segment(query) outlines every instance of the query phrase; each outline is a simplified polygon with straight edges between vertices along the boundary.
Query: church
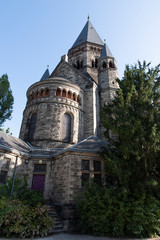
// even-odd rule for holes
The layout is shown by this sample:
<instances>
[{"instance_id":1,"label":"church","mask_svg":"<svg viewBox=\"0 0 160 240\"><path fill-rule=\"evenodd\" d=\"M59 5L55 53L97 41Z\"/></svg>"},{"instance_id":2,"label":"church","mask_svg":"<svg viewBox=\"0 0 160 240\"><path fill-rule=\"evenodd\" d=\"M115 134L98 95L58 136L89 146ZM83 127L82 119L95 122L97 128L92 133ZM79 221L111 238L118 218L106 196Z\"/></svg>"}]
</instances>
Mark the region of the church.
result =
<instances>
[{"instance_id":1,"label":"church","mask_svg":"<svg viewBox=\"0 0 160 240\"><path fill-rule=\"evenodd\" d=\"M114 97L119 86L115 79L118 77L116 61L106 43L103 42L88 17L87 22L72 46L62 58L50 75L48 68L40 80L29 87L26 94L27 98L26 104L23 115L19 139L0 131L0 184L5 184L7 177L13 175L14 171L18 177L26 176L29 189L38 190L42 191L45 199L51 199L59 211L60 215L65 219L73 216L75 202L75 198L81 191L85 182L92 178L99 184L104 184L104 164L100 154L101 149L106 143L103 134L104 130L99 117L100 110L104 105L109 103Z\"/></svg>"}]
</instances>

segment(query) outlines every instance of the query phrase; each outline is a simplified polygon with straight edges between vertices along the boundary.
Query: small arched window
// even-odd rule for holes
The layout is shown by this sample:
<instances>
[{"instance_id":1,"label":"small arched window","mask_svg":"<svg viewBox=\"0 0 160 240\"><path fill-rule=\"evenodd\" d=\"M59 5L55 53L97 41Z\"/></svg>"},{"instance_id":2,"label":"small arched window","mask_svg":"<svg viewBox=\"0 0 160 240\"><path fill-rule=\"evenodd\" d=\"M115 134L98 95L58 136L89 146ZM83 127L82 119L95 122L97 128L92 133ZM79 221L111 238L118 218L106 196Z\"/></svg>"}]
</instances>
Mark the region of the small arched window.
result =
<instances>
[{"instance_id":1,"label":"small arched window","mask_svg":"<svg viewBox=\"0 0 160 240\"><path fill-rule=\"evenodd\" d=\"M42 88L40 92L40 97L43 97L44 92Z\"/></svg>"},{"instance_id":2,"label":"small arched window","mask_svg":"<svg viewBox=\"0 0 160 240\"><path fill-rule=\"evenodd\" d=\"M76 93L73 93L73 100L76 101Z\"/></svg>"},{"instance_id":3,"label":"small arched window","mask_svg":"<svg viewBox=\"0 0 160 240\"><path fill-rule=\"evenodd\" d=\"M112 68L114 68L114 63L112 59L109 63L109 67Z\"/></svg>"},{"instance_id":4,"label":"small arched window","mask_svg":"<svg viewBox=\"0 0 160 240\"><path fill-rule=\"evenodd\" d=\"M66 90L64 88L62 92L62 97L66 97Z\"/></svg>"},{"instance_id":5,"label":"small arched window","mask_svg":"<svg viewBox=\"0 0 160 240\"><path fill-rule=\"evenodd\" d=\"M77 98L77 102L80 103L80 96L78 94Z\"/></svg>"},{"instance_id":6,"label":"small arched window","mask_svg":"<svg viewBox=\"0 0 160 240\"><path fill-rule=\"evenodd\" d=\"M35 95L35 99L39 98L38 97L38 91L36 91Z\"/></svg>"},{"instance_id":7,"label":"small arched window","mask_svg":"<svg viewBox=\"0 0 160 240\"><path fill-rule=\"evenodd\" d=\"M95 59L95 68L98 68L98 59Z\"/></svg>"},{"instance_id":8,"label":"small arched window","mask_svg":"<svg viewBox=\"0 0 160 240\"><path fill-rule=\"evenodd\" d=\"M71 99L71 91L68 91L68 98Z\"/></svg>"},{"instance_id":9,"label":"small arched window","mask_svg":"<svg viewBox=\"0 0 160 240\"><path fill-rule=\"evenodd\" d=\"M32 101L34 98L34 92L32 92L31 97Z\"/></svg>"},{"instance_id":10,"label":"small arched window","mask_svg":"<svg viewBox=\"0 0 160 240\"><path fill-rule=\"evenodd\" d=\"M77 60L77 69L80 69L80 62L81 61Z\"/></svg>"},{"instance_id":11,"label":"small arched window","mask_svg":"<svg viewBox=\"0 0 160 240\"><path fill-rule=\"evenodd\" d=\"M107 66L106 62L103 62L102 67L104 70Z\"/></svg>"},{"instance_id":12,"label":"small arched window","mask_svg":"<svg viewBox=\"0 0 160 240\"><path fill-rule=\"evenodd\" d=\"M95 67L94 60L92 60L92 68L94 68Z\"/></svg>"},{"instance_id":13,"label":"small arched window","mask_svg":"<svg viewBox=\"0 0 160 240\"><path fill-rule=\"evenodd\" d=\"M66 142L70 142L71 140L71 118L70 114L66 113L63 115L62 124L62 141Z\"/></svg>"},{"instance_id":14,"label":"small arched window","mask_svg":"<svg viewBox=\"0 0 160 240\"><path fill-rule=\"evenodd\" d=\"M35 130L36 125L37 115L36 113L33 113L29 122L28 137L29 142L31 140L33 140L33 138Z\"/></svg>"},{"instance_id":15,"label":"small arched window","mask_svg":"<svg viewBox=\"0 0 160 240\"><path fill-rule=\"evenodd\" d=\"M83 61L81 61L81 66L79 67L83 68Z\"/></svg>"},{"instance_id":16,"label":"small arched window","mask_svg":"<svg viewBox=\"0 0 160 240\"><path fill-rule=\"evenodd\" d=\"M49 92L50 92L48 88L46 88L45 93L44 95L47 96L49 96Z\"/></svg>"},{"instance_id":17,"label":"small arched window","mask_svg":"<svg viewBox=\"0 0 160 240\"><path fill-rule=\"evenodd\" d=\"M56 96L61 96L61 89L59 87L56 92Z\"/></svg>"}]
</instances>

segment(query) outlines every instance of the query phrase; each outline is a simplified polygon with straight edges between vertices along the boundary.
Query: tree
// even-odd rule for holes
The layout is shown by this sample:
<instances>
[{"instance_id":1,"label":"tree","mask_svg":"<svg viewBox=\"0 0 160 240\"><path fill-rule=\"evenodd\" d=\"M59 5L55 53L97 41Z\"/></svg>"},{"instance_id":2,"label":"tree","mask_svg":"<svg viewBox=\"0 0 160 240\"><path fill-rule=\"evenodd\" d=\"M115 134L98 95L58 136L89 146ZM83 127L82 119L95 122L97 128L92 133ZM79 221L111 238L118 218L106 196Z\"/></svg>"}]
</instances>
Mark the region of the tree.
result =
<instances>
[{"instance_id":1,"label":"tree","mask_svg":"<svg viewBox=\"0 0 160 240\"><path fill-rule=\"evenodd\" d=\"M13 104L14 100L11 89L10 88L10 83L9 83L7 74L4 74L0 79L0 126L2 126L5 121L5 120L10 119L12 112L13 108Z\"/></svg>"},{"instance_id":2,"label":"tree","mask_svg":"<svg viewBox=\"0 0 160 240\"><path fill-rule=\"evenodd\" d=\"M117 79L120 87L114 100L102 109L101 114L101 119L106 130L105 135L109 143L102 153L105 164L106 186L99 186L89 185L83 190L82 195L78 202L78 210L80 217L80 226L83 231L98 235L127 236L142 238L147 237L160 236L160 167L160 73L160 66L151 69L149 64L137 62L139 63L132 66L126 66L124 76L121 81Z\"/></svg>"},{"instance_id":3,"label":"tree","mask_svg":"<svg viewBox=\"0 0 160 240\"><path fill-rule=\"evenodd\" d=\"M117 79L120 87L114 100L102 109L101 116L102 121L105 128L106 129L105 134L110 143L107 150L105 150L104 154L106 170L106 180L107 184L113 185L127 193L135 197L138 197L150 193L160 199L160 128L160 66L151 69L150 64L137 62L139 63L132 66L126 66L124 76L121 81Z\"/></svg>"}]
</instances>

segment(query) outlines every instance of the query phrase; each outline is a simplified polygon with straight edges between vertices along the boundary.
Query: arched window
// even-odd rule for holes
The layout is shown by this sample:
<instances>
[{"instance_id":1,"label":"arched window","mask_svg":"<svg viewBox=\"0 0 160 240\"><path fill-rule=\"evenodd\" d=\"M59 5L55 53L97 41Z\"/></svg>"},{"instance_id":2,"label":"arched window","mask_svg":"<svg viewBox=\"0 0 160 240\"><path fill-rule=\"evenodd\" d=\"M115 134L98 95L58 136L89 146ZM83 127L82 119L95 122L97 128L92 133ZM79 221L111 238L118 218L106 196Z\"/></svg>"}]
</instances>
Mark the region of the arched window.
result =
<instances>
[{"instance_id":1,"label":"arched window","mask_svg":"<svg viewBox=\"0 0 160 240\"><path fill-rule=\"evenodd\" d=\"M73 93L73 100L76 101L76 93Z\"/></svg>"},{"instance_id":2,"label":"arched window","mask_svg":"<svg viewBox=\"0 0 160 240\"><path fill-rule=\"evenodd\" d=\"M38 97L38 91L36 91L35 95L35 99L39 98Z\"/></svg>"},{"instance_id":3,"label":"arched window","mask_svg":"<svg viewBox=\"0 0 160 240\"><path fill-rule=\"evenodd\" d=\"M61 96L61 89L59 87L56 92L56 96Z\"/></svg>"},{"instance_id":4,"label":"arched window","mask_svg":"<svg viewBox=\"0 0 160 240\"><path fill-rule=\"evenodd\" d=\"M68 91L68 98L71 99L71 91Z\"/></svg>"},{"instance_id":5,"label":"arched window","mask_svg":"<svg viewBox=\"0 0 160 240\"><path fill-rule=\"evenodd\" d=\"M81 103L80 100L80 96L78 94L77 98L77 102L80 104Z\"/></svg>"},{"instance_id":6,"label":"arched window","mask_svg":"<svg viewBox=\"0 0 160 240\"><path fill-rule=\"evenodd\" d=\"M62 123L62 140L65 142L70 142L71 140L71 116L67 113L66 112L63 116Z\"/></svg>"},{"instance_id":7,"label":"arched window","mask_svg":"<svg viewBox=\"0 0 160 240\"><path fill-rule=\"evenodd\" d=\"M31 97L33 101L34 98L34 92L32 92Z\"/></svg>"},{"instance_id":8,"label":"arched window","mask_svg":"<svg viewBox=\"0 0 160 240\"><path fill-rule=\"evenodd\" d=\"M109 62L109 66L110 68L114 68L114 64L113 60Z\"/></svg>"},{"instance_id":9,"label":"arched window","mask_svg":"<svg viewBox=\"0 0 160 240\"><path fill-rule=\"evenodd\" d=\"M66 90L64 88L62 92L62 97L66 97Z\"/></svg>"},{"instance_id":10,"label":"arched window","mask_svg":"<svg viewBox=\"0 0 160 240\"><path fill-rule=\"evenodd\" d=\"M79 67L83 68L83 61L81 61L81 66Z\"/></svg>"},{"instance_id":11,"label":"arched window","mask_svg":"<svg viewBox=\"0 0 160 240\"><path fill-rule=\"evenodd\" d=\"M77 60L77 69L80 69L80 62L81 61Z\"/></svg>"},{"instance_id":12,"label":"arched window","mask_svg":"<svg viewBox=\"0 0 160 240\"><path fill-rule=\"evenodd\" d=\"M94 60L92 60L92 68L94 68L95 67Z\"/></svg>"},{"instance_id":13,"label":"arched window","mask_svg":"<svg viewBox=\"0 0 160 240\"><path fill-rule=\"evenodd\" d=\"M40 92L40 97L43 97L44 92L42 88Z\"/></svg>"},{"instance_id":14,"label":"arched window","mask_svg":"<svg viewBox=\"0 0 160 240\"><path fill-rule=\"evenodd\" d=\"M98 68L98 59L95 59L95 68Z\"/></svg>"},{"instance_id":15,"label":"arched window","mask_svg":"<svg viewBox=\"0 0 160 240\"><path fill-rule=\"evenodd\" d=\"M28 139L29 141L33 139L34 134L36 125L37 115L36 113L33 113L30 120L29 125L28 135Z\"/></svg>"},{"instance_id":16,"label":"arched window","mask_svg":"<svg viewBox=\"0 0 160 240\"><path fill-rule=\"evenodd\" d=\"M104 70L107 66L106 62L103 62L102 67Z\"/></svg>"},{"instance_id":17,"label":"arched window","mask_svg":"<svg viewBox=\"0 0 160 240\"><path fill-rule=\"evenodd\" d=\"M47 87L45 91L45 96L49 96L49 89Z\"/></svg>"}]
</instances>

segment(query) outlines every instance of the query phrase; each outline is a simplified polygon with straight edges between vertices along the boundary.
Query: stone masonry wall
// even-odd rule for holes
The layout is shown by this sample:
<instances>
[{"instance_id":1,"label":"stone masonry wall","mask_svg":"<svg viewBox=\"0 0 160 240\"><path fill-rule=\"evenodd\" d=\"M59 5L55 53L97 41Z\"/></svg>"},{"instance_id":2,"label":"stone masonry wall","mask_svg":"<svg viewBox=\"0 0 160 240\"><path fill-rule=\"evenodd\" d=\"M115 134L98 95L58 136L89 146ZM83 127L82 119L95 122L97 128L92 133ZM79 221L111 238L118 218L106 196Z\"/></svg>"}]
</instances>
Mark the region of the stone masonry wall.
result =
<instances>
[{"instance_id":1,"label":"stone masonry wall","mask_svg":"<svg viewBox=\"0 0 160 240\"><path fill-rule=\"evenodd\" d=\"M27 103L26 109L24 111L22 124L20 134L20 138L25 140L28 133L28 123L30 118L33 113L37 113L36 129L35 127L34 137L31 142L34 146L45 147L65 147L77 142L82 139L83 131L83 91L77 86L75 86L66 80L60 79L58 81L54 80L52 83L51 79L47 85L45 81L33 85L33 87L28 90L27 95L40 89L46 85L50 91L49 96L40 98L34 99ZM62 121L64 113L70 114L72 119L72 123L71 142L67 144L62 142L61 128L62 130ZM55 96L56 92L58 88L63 90L70 91L80 96L80 103L64 97L60 96Z\"/></svg>"}]
</instances>

